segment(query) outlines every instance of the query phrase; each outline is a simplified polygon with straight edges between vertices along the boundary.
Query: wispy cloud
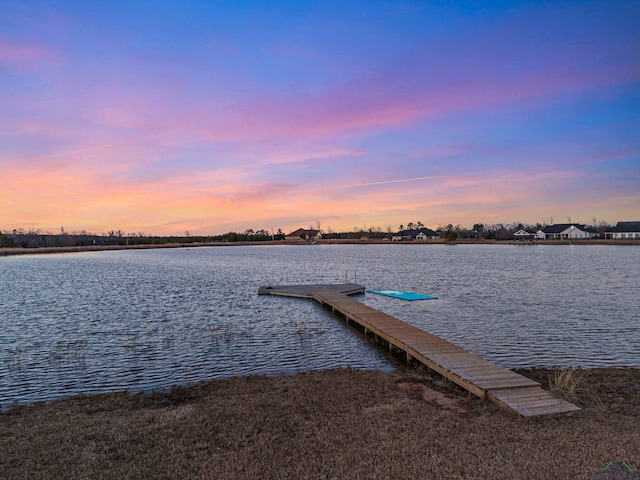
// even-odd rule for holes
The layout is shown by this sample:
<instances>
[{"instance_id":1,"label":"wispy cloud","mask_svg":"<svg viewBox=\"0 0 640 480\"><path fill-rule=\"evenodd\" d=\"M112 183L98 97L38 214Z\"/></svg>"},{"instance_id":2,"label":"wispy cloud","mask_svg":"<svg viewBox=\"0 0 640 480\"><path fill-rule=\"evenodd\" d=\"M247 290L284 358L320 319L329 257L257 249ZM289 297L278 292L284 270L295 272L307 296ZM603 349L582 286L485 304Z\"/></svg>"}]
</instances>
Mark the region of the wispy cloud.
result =
<instances>
[{"instance_id":1,"label":"wispy cloud","mask_svg":"<svg viewBox=\"0 0 640 480\"><path fill-rule=\"evenodd\" d=\"M21 70L30 69L43 69L53 64L59 64L62 60L61 56L50 47L41 44L20 42L0 37L0 65L13 69Z\"/></svg>"}]
</instances>

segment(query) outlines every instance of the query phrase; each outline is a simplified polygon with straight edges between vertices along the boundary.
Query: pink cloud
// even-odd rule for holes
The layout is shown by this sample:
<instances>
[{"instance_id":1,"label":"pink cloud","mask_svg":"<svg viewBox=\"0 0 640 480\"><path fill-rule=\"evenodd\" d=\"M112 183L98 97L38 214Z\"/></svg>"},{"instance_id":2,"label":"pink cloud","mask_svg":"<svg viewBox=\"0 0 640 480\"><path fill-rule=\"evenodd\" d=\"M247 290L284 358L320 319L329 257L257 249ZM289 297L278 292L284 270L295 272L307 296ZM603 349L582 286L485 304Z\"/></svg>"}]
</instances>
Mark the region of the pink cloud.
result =
<instances>
[{"instance_id":1,"label":"pink cloud","mask_svg":"<svg viewBox=\"0 0 640 480\"><path fill-rule=\"evenodd\" d=\"M0 64L4 64L10 68L21 69L37 69L42 68L47 65L60 63L61 59L59 54L49 47L40 44L16 42L0 37Z\"/></svg>"}]
</instances>

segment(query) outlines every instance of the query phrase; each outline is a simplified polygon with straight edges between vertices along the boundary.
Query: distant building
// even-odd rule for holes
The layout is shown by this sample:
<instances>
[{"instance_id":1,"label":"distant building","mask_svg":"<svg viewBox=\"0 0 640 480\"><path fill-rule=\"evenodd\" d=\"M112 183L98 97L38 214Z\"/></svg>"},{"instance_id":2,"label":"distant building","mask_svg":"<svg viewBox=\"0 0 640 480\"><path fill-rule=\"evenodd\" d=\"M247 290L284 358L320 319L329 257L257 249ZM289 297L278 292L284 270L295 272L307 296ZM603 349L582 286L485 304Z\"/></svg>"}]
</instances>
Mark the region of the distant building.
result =
<instances>
[{"instance_id":1,"label":"distant building","mask_svg":"<svg viewBox=\"0 0 640 480\"><path fill-rule=\"evenodd\" d=\"M304 229L300 228L289 234L285 236L285 240L305 240L318 239L322 237L322 236L319 230L308 229Z\"/></svg>"},{"instance_id":2,"label":"distant building","mask_svg":"<svg viewBox=\"0 0 640 480\"><path fill-rule=\"evenodd\" d=\"M551 240L589 239L598 237L598 232L594 229L583 224L557 224L544 227L535 234L536 239Z\"/></svg>"},{"instance_id":3,"label":"distant building","mask_svg":"<svg viewBox=\"0 0 640 480\"><path fill-rule=\"evenodd\" d=\"M392 241L405 241L424 240L428 240L441 239L441 235L433 230L426 228L420 228L422 229L410 230L404 230L399 232L392 237Z\"/></svg>"},{"instance_id":4,"label":"distant building","mask_svg":"<svg viewBox=\"0 0 640 480\"><path fill-rule=\"evenodd\" d=\"M616 226L609 227L604 231L605 239L640 239L640 221L630 221L628 222L618 222Z\"/></svg>"},{"instance_id":5,"label":"distant building","mask_svg":"<svg viewBox=\"0 0 640 480\"><path fill-rule=\"evenodd\" d=\"M519 241L526 241L533 240L536 236L536 230L522 229L514 233L514 240Z\"/></svg>"}]
</instances>

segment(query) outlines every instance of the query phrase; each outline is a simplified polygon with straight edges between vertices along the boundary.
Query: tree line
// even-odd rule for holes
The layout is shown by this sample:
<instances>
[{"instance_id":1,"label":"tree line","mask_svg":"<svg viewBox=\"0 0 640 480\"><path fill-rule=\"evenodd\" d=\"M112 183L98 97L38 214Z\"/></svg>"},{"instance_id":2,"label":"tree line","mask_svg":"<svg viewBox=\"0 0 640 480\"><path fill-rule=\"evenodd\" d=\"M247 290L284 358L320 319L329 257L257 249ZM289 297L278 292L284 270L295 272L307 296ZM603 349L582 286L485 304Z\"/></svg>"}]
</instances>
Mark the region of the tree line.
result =
<instances>
[{"instance_id":1,"label":"tree line","mask_svg":"<svg viewBox=\"0 0 640 480\"><path fill-rule=\"evenodd\" d=\"M127 233L121 230L114 230L98 235L83 231L68 231L62 226L59 233L54 233L35 230L14 229L13 231L0 231L0 248L16 247L23 248L54 247L99 246L118 245L116 246L135 245L212 243L221 242L260 242L286 239L281 228L276 232L263 229L254 230L250 228L242 232L231 231L220 235L192 235L187 230L184 235L164 236L156 236L138 232ZM447 240L468 239L511 240L515 232L522 229L536 231L546 226L547 222L532 224L517 222L489 224L477 223L470 227L450 224L437 226L434 230ZM325 238L342 239L358 239L366 236L370 238L389 238L396 232L408 230L419 230L426 227L421 221L400 224L397 230L388 225L385 229L378 226L353 227L351 231L335 232L329 227L323 230L319 221L314 225L310 225L308 229L321 231ZM604 238L604 232L609 225L606 221L597 222L595 217L592 217L592 225ZM567 223L571 223L571 219L567 217Z\"/></svg>"},{"instance_id":2,"label":"tree line","mask_svg":"<svg viewBox=\"0 0 640 480\"><path fill-rule=\"evenodd\" d=\"M148 235L140 232L136 233L126 233L120 230L111 231L98 235L82 231L67 232L62 227L60 233L54 233L32 230L16 229L12 231L0 231L0 248L76 247L81 246L115 246L138 245L185 244L225 242L255 242L275 240L284 240L285 235L280 228L276 233L262 229L256 230L248 229L243 232L229 232L219 235L192 235L187 231L184 235L168 236L160 236Z\"/></svg>"},{"instance_id":3,"label":"tree line","mask_svg":"<svg viewBox=\"0 0 640 480\"><path fill-rule=\"evenodd\" d=\"M433 230L448 240L467 239L512 240L514 233L520 230L538 231L548 225L554 225L552 217L550 222L526 223L516 221L508 224L498 223L492 224L476 223L469 227L458 224L437 225ZM420 221L415 222L411 221L405 224L401 224L395 229L389 225L384 229L378 226L361 227L355 226L348 232L334 232L330 227L322 233L331 238L340 239L351 239L366 236L373 238L382 238L390 236L397 232L408 231L416 231L427 227ZM598 221L593 216L590 226L597 230L603 238L604 232L610 225L607 221ZM572 223L571 218L567 217L567 223Z\"/></svg>"}]
</instances>

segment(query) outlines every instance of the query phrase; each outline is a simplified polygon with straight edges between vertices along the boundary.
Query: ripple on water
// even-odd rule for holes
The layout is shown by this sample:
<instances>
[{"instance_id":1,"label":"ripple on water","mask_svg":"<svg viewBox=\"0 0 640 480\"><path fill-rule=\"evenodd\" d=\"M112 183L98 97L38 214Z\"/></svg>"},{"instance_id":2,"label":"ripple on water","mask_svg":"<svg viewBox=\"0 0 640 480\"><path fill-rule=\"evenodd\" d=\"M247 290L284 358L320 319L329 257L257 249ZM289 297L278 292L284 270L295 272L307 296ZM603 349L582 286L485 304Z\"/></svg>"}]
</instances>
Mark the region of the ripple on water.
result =
<instances>
[{"instance_id":1,"label":"ripple on water","mask_svg":"<svg viewBox=\"0 0 640 480\"><path fill-rule=\"evenodd\" d=\"M438 301L406 302L373 295L359 296L363 302L449 340L504 367L547 366L640 366L638 322L640 318L640 249L619 247L553 247L463 246L453 249L442 246L359 246L339 245L308 247L238 247L84 253L69 255L6 257L0 259L0 405L46 400L77 393L152 390L227 376L290 373L336 367L348 367L390 370L395 368L380 350L371 347L361 336L311 301L256 296L260 284L335 283L357 280L372 289L392 288L437 295ZM624 270L624 278L615 275Z\"/></svg>"}]
</instances>

